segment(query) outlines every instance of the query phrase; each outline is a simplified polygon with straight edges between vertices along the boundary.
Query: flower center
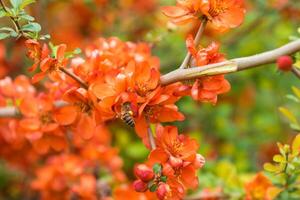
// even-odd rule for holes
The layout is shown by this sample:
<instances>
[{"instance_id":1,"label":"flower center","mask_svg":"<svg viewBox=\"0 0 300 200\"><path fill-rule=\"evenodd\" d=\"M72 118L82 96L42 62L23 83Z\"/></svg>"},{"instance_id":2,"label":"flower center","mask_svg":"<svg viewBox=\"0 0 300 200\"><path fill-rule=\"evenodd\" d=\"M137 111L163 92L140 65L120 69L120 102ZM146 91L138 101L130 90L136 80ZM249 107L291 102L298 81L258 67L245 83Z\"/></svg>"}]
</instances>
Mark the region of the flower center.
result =
<instances>
[{"instance_id":1,"label":"flower center","mask_svg":"<svg viewBox=\"0 0 300 200\"><path fill-rule=\"evenodd\" d=\"M223 4L222 0L212 0L211 3L209 11L208 11L211 16L214 17L215 17L222 13L227 12L225 11L229 8L227 6Z\"/></svg>"}]
</instances>

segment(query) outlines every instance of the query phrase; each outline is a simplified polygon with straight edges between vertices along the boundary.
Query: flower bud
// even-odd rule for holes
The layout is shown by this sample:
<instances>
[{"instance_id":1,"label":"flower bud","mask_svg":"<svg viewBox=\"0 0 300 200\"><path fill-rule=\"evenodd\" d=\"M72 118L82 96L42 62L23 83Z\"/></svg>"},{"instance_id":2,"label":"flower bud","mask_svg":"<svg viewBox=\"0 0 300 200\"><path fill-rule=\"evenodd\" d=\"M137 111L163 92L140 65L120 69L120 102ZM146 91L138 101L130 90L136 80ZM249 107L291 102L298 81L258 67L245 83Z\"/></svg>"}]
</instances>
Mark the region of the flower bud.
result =
<instances>
[{"instance_id":1,"label":"flower bud","mask_svg":"<svg viewBox=\"0 0 300 200\"><path fill-rule=\"evenodd\" d=\"M196 154L196 157L194 162L194 166L198 169L203 167L205 163L205 159L202 155L198 154Z\"/></svg>"},{"instance_id":2,"label":"flower bud","mask_svg":"<svg viewBox=\"0 0 300 200\"><path fill-rule=\"evenodd\" d=\"M277 61L277 68L282 71L290 71L292 68L293 63L293 59L289 56L282 56L278 58Z\"/></svg>"},{"instance_id":3,"label":"flower bud","mask_svg":"<svg viewBox=\"0 0 300 200\"><path fill-rule=\"evenodd\" d=\"M158 187L156 193L157 196L159 200L164 200L167 194L170 189L168 185L164 183L161 183Z\"/></svg>"},{"instance_id":4,"label":"flower bud","mask_svg":"<svg viewBox=\"0 0 300 200\"><path fill-rule=\"evenodd\" d=\"M139 192L143 192L147 191L148 188L147 183L144 182L140 180L136 180L135 182L134 180L133 186L135 190L135 191Z\"/></svg>"},{"instance_id":5,"label":"flower bud","mask_svg":"<svg viewBox=\"0 0 300 200\"><path fill-rule=\"evenodd\" d=\"M136 166L134 171L136 176L142 180L142 181L147 182L153 179L154 178L154 174L151 168L150 169L147 165L143 164L141 164Z\"/></svg>"},{"instance_id":6,"label":"flower bud","mask_svg":"<svg viewBox=\"0 0 300 200\"><path fill-rule=\"evenodd\" d=\"M181 167L183 164L183 160L182 159L171 156L170 155L169 161L172 167L175 168Z\"/></svg>"}]
</instances>

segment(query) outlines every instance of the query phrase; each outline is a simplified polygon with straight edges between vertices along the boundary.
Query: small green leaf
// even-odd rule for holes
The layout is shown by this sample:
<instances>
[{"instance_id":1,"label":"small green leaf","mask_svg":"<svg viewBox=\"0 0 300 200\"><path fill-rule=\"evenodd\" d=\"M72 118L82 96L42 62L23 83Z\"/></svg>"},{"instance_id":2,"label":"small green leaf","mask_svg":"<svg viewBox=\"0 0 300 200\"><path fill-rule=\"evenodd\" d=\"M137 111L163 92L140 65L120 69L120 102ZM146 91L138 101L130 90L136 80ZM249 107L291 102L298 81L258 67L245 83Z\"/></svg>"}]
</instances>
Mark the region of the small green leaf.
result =
<instances>
[{"instance_id":1,"label":"small green leaf","mask_svg":"<svg viewBox=\"0 0 300 200\"><path fill-rule=\"evenodd\" d=\"M163 182L166 183L167 181L167 176L163 176L159 179Z\"/></svg>"},{"instance_id":2,"label":"small green leaf","mask_svg":"<svg viewBox=\"0 0 300 200\"><path fill-rule=\"evenodd\" d=\"M73 52L73 54L79 54L83 51L79 48L76 48Z\"/></svg>"},{"instance_id":3,"label":"small green leaf","mask_svg":"<svg viewBox=\"0 0 300 200\"><path fill-rule=\"evenodd\" d=\"M10 35L9 33L0 33L0 40L8 38Z\"/></svg>"},{"instance_id":4,"label":"small green leaf","mask_svg":"<svg viewBox=\"0 0 300 200\"><path fill-rule=\"evenodd\" d=\"M41 31L41 26L37 23L30 23L25 25L22 27L23 32L24 31L35 32L37 32Z\"/></svg>"},{"instance_id":5,"label":"small green leaf","mask_svg":"<svg viewBox=\"0 0 300 200\"><path fill-rule=\"evenodd\" d=\"M277 172L278 171L278 167L270 163L265 163L264 166L263 166L266 171L271 172Z\"/></svg>"},{"instance_id":6,"label":"small green leaf","mask_svg":"<svg viewBox=\"0 0 300 200\"><path fill-rule=\"evenodd\" d=\"M293 86L292 89L295 95L300 99L300 89L296 88L298 87Z\"/></svg>"},{"instance_id":7,"label":"small green leaf","mask_svg":"<svg viewBox=\"0 0 300 200\"><path fill-rule=\"evenodd\" d=\"M154 185L151 185L149 189L151 192L155 192L157 190L158 186L156 184L152 184Z\"/></svg>"},{"instance_id":8,"label":"small green leaf","mask_svg":"<svg viewBox=\"0 0 300 200\"><path fill-rule=\"evenodd\" d=\"M273 161L280 163L285 163L286 161L286 159L281 155L278 154L273 157Z\"/></svg>"},{"instance_id":9,"label":"small green leaf","mask_svg":"<svg viewBox=\"0 0 300 200\"><path fill-rule=\"evenodd\" d=\"M299 124L297 124L291 123L290 126L293 130L298 131L300 131L300 127Z\"/></svg>"},{"instance_id":10,"label":"small green leaf","mask_svg":"<svg viewBox=\"0 0 300 200\"><path fill-rule=\"evenodd\" d=\"M41 41L42 40L46 40L51 38L52 37L48 34L40 36Z\"/></svg>"},{"instance_id":11,"label":"small green leaf","mask_svg":"<svg viewBox=\"0 0 300 200\"><path fill-rule=\"evenodd\" d=\"M23 0L20 6L21 10L22 9L28 5L36 2L34 1L36 0Z\"/></svg>"},{"instance_id":12,"label":"small green leaf","mask_svg":"<svg viewBox=\"0 0 300 200\"><path fill-rule=\"evenodd\" d=\"M35 18L27 14L22 14L24 15L19 15L20 18L25 20L28 21L34 21Z\"/></svg>"},{"instance_id":13,"label":"small green leaf","mask_svg":"<svg viewBox=\"0 0 300 200\"><path fill-rule=\"evenodd\" d=\"M287 108L281 107L280 106L279 111L287 118L288 118L291 123L298 124L297 120L293 113L290 112Z\"/></svg>"},{"instance_id":14,"label":"small green leaf","mask_svg":"<svg viewBox=\"0 0 300 200\"><path fill-rule=\"evenodd\" d=\"M14 8L20 8L21 4L22 4L22 0L10 0L11 4L13 7Z\"/></svg>"},{"instance_id":15,"label":"small green leaf","mask_svg":"<svg viewBox=\"0 0 300 200\"><path fill-rule=\"evenodd\" d=\"M8 14L2 9L4 8L0 8L0 18L4 17Z\"/></svg>"},{"instance_id":16,"label":"small green leaf","mask_svg":"<svg viewBox=\"0 0 300 200\"><path fill-rule=\"evenodd\" d=\"M6 31L4 32L11 32L15 30L9 27L1 27L0 30L2 32Z\"/></svg>"},{"instance_id":17,"label":"small green leaf","mask_svg":"<svg viewBox=\"0 0 300 200\"><path fill-rule=\"evenodd\" d=\"M161 164L157 163L155 165L154 163L153 170L155 174L160 174L162 169L162 168Z\"/></svg>"},{"instance_id":18,"label":"small green leaf","mask_svg":"<svg viewBox=\"0 0 300 200\"><path fill-rule=\"evenodd\" d=\"M300 101L297 97L291 94L287 95L286 94L286 98L287 98L297 103L299 103Z\"/></svg>"},{"instance_id":19,"label":"small green leaf","mask_svg":"<svg viewBox=\"0 0 300 200\"><path fill-rule=\"evenodd\" d=\"M295 152L300 152L300 134L298 134L295 138L292 144L292 151Z\"/></svg>"}]
</instances>

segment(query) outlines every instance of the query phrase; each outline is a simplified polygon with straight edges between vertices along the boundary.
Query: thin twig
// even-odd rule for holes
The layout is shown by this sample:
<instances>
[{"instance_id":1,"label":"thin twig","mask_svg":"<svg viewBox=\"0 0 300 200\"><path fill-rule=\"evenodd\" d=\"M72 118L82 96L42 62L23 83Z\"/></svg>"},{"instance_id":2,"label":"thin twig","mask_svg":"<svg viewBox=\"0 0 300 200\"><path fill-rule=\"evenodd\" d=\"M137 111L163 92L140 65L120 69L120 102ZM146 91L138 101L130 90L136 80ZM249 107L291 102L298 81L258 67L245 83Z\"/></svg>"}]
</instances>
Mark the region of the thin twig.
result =
<instances>
[{"instance_id":1,"label":"thin twig","mask_svg":"<svg viewBox=\"0 0 300 200\"><path fill-rule=\"evenodd\" d=\"M73 79L81 85L84 89L88 89L88 84L84 82L81 78L77 76L73 73L66 69L62 67L60 67L59 70L67 75Z\"/></svg>"},{"instance_id":2,"label":"thin twig","mask_svg":"<svg viewBox=\"0 0 300 200\"><path fill-rule=\"evenodd\" d=\"M148 124L148 128L147 131L150 145L151 149L152 150L156 149L156 146L154 138L153 133L149 125Z\"/></svg>"},{"instance_id":3,"label":"thin twig","mask_svg":"<svg viewBox=\"0 0 300 200\"><path fill-rule=\"evenodd\" d=\"M200 40L206 26L207 22L208 21L206 17L203 17L203 18L200 25L194 40L195 41L195 45L198 46L200 44ZM187 53L180 67L178 68L183 69L184 69L188 67L190 62L191 57L191 53L187 50Z\"/></svg>"},{"instance_id":4,"label":"thin twig","mask_svg":"<svg viewBox=\"0 0 300 200\"><path fill-rule=\"evenodd\" d=\"M294 66L293 66L291 71L292 71L293 74L300 79L300 71Z\"/></svg>"}]
</instances>

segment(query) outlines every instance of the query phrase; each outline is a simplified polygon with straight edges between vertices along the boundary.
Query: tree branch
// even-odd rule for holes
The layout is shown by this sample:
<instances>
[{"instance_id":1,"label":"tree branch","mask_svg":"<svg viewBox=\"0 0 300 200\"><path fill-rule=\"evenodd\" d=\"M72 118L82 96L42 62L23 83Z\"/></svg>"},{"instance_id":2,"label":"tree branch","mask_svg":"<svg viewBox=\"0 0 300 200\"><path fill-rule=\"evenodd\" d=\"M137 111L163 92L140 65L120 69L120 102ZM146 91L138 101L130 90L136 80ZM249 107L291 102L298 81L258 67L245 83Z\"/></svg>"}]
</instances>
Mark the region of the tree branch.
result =
<instances>
[{"instance_id":1,"label":"tree branch","mask_svg":"<svg viewBox=\"0 0 300 200\"><path fill-rule=\"evenodd\" d=\"M77 76L68 70L62 67L60 67L59 70L64 73L68 76L70 77L77 82L85 89L87 90L88 88L88 84L84 82L81 78Z\"/></svg>"},{"instance_id":2,"label":"tree branch","mask_svg":"<svg viewBox=\"0 0 300 200\"><path fill-rule=\"evenodd\" d=\"M236 72L244 70L249 69L267 64L274 63L278 57L285 55L290 55L295 53L300 50L300 39L295 41L294 41L276 49L259 54L251 56L233 59L219 63L185 69L178 69L166 74L161 77L161 84L166 85L180 81L194 79L205 76L224 74Z\"/></svg>"},{"instance_id":3,"label":"tree branch","mask_svg":"<svg viewBox=\"0 0 300 200\"><path fill-rule=\"evenodd\" d=\"M300 79L300 72L294 65L292 68L292 73L297 77Z\"/></svg>"}]
</instances>

